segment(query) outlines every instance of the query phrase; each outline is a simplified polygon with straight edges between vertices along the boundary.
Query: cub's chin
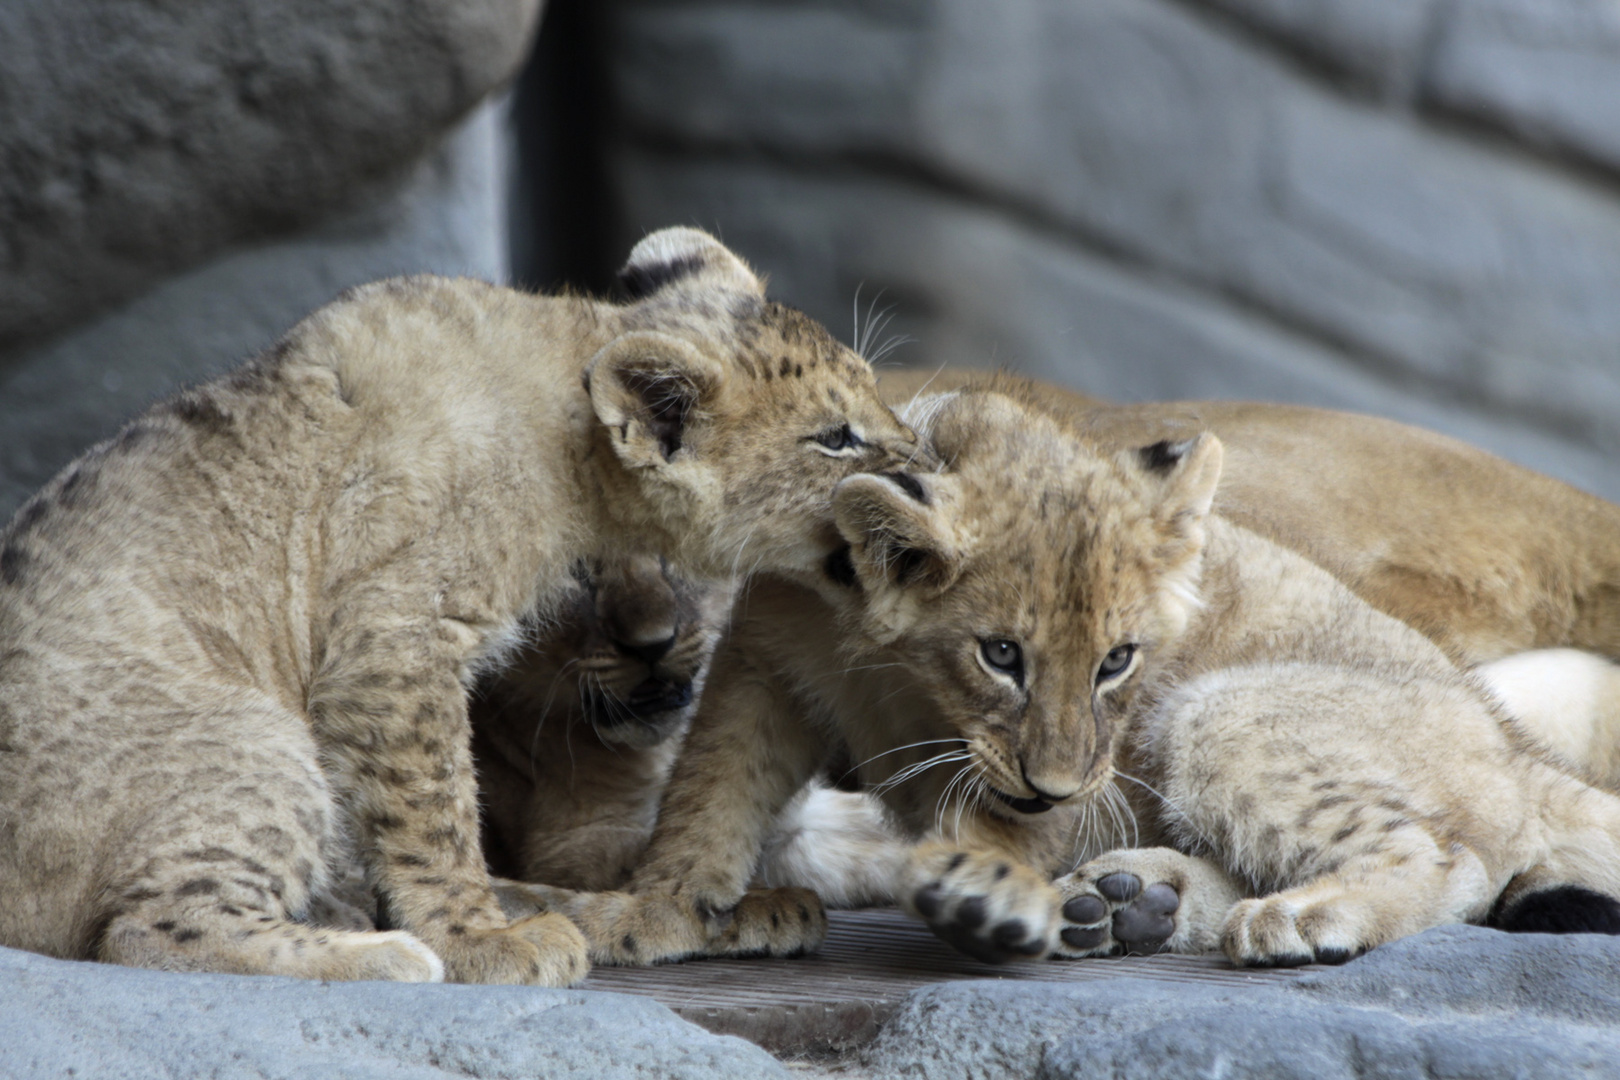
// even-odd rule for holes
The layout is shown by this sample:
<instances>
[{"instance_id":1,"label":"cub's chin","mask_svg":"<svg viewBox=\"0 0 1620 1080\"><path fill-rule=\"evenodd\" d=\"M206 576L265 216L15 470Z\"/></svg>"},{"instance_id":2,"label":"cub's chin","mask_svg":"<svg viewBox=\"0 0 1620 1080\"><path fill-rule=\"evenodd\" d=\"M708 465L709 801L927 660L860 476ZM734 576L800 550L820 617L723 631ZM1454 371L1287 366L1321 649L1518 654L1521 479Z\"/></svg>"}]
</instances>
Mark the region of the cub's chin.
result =
<instances>
[{"instance_id":1,"label":"cub's chin","mask_svg":"<svg viewBox=\"0 0 1620 1080\"><path fill-rule=\"evenodd\" d=\"M621 696L605 693L592 694L585 699L585 711L595 734L605 743L635 748L651 748L683 732L693 712L695 693L692 682L649 677Z\"/></svg>"}]
</instances>

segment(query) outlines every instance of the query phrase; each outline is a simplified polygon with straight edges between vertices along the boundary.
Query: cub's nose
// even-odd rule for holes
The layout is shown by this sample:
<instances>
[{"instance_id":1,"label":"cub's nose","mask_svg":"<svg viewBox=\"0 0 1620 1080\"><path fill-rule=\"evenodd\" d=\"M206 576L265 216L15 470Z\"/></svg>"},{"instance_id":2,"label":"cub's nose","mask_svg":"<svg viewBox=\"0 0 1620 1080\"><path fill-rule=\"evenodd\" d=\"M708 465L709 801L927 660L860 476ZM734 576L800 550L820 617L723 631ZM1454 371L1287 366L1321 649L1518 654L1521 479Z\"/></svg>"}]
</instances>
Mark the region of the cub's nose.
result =
<instances>
[{"instance_id":1,"label":"cub's nose","mask_svg":"<svg viewBox=\"0 0 1620 1080\"><path fill-rule=\"evenodd\" d=\"M667 637L648 642L635 643L615 641L615 646L625 654L636 658L651 667L670 652L675 643L676 635L672 633Z\"/></svg>"},{"instance_id":2,"label":"cub's nose","mask_svg":"<svg viewBox=\"0 0 1620 1080\"><path fill-rule=\"evenodd\" d=\"M1052 804L1061 803L1077 794L1082 785L1079 781L1072 781L1054 777L1040 776L1032 777L1026 764L1020 760L1020 768L1024 783L1034 794L1037 799Z\"/></svg>"}]
</instances>

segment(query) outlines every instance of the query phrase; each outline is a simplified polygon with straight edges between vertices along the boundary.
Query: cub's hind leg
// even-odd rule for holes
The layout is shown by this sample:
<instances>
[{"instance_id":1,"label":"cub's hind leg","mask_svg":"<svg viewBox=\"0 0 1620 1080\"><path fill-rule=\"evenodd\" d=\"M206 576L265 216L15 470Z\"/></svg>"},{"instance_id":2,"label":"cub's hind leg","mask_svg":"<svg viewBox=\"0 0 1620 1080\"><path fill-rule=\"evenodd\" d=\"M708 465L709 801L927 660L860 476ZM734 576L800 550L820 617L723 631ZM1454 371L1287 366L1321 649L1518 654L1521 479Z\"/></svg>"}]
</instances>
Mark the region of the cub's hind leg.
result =
<instances>
[{"instance_id":1,"label":"cub's hind leg","mask_svg":"<svg viewBox=\"0 0 1620 1080\"><path fill-rule=\"evenodd\" d=\"M1375 946L1436 926L1475 919L1482 914L1493 889L1483 860L1461 844L1443 845L1415 826L1406 836L1390 837L1387 848L1347 858L1337 868L1294 887L1259 898L1239 901L1230 911L1221 930L1221 946L1235 964L1253 966L1296 966L1309 963L1342 963Z\"/></svg>"},{"instance_id":2,"label":"cub's hind leg","mask_svg":"<svg viewBox=\"0 0 1620 1080\"><path fill-rule=\"evenodd\" d=\"M1256 890L1230 910L1221 929L1221 947L1238 964L1276 966L1345 960L1368 949L1430 927L1483 918L1514 868L1533 856L1534 792L1529 784L1528 758L1516 752L1498 720L1470 687L1439 663L1401 666L1392 661L1381 664L1280 663L1229 668L1178 686L1150 720L1150 746L1166 797L1165 826L1182 850L1201 850Z\"/></svg>"},{"instance_id":3,"label":"cub's hind leg","mask_svg":"<svg viewBox=\"0 0 1620 1080\"><path fill-rule=\"evenodd\" d=\"M226 695L209 714L142 718L155 732L166 731L165 755L122 778L132 790L152 793L126 813L109 870L94 955L106 961L165 970L287 975L330 980L377 979L435 982L443 978L443 964L427 946L407 933L320 928L304 922L328 885L329 864L336 858L334 810L308 734L300 720L272 706Z\"/></svg>"}]
</instances>

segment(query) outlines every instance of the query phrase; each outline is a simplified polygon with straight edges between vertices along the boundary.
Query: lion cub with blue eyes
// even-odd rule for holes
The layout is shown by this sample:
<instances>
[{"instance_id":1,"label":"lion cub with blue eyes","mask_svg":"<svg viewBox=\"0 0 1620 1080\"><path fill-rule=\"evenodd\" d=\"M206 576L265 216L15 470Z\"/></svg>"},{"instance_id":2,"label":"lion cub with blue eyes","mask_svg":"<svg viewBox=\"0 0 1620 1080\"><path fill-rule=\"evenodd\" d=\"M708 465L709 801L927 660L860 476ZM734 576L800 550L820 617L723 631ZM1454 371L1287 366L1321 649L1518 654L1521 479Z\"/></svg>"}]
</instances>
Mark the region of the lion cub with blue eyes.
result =
<instances>
[{"instance_id":1,"label":"lion cub with blue eyes","mask_svg":"<svg viewBox=\"0 0 1620 1080\"><path fill-rule=\"evenodd\" d=\"M898 900L962 950L981 957L1093 955L1140 943L1194 951L1220 945L1240 964L1335 961L1436 924L1475 920L1564 888L1620 896L1620 800L1581 782L1535 750L1477 684L1425 636L1363 602L1316 564L1212 512L1223 448L1210 434L1123 452L1103 451L1040 408L1027 386L1009 380L917 402L906 415L940 455L938 471L850 477L837 488L833 508L849 549L818 587L763 581L713 666L705 699L665 798L658 829L628 892L578 901L572 907L600 959L644 960L705 951L681 912L721 913L739 901L771 816L807 776L841 753L862 785L881 795L913 846L895 885ZM614 934L633 931L638 956L619 955ZM768 943L783 952L790 926Z\"/></svg>"}]
</instances>

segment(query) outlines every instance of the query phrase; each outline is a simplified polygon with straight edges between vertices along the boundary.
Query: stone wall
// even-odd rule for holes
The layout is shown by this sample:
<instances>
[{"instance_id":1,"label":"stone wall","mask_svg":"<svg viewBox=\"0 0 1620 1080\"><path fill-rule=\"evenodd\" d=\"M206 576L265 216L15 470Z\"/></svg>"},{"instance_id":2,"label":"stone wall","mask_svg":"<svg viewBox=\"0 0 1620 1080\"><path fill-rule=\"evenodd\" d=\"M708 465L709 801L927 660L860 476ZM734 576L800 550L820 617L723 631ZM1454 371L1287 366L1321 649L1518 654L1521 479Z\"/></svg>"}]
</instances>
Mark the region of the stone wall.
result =
<instances>
[{"instance_id":1,"label":"stone wall","mask_svg":"<svg viewBox=\"0 0 1620 1080\"><path fill-rule=\"evenodd\" d=\"M349 285L393 274L434 270L500 280L506 275L505 134L497 105L479 104L508 81L524 59L540 12L540 0L291 0L276 4L205 0L178 6L102 0L19 0L0 7L0 252L0 521L66 461L151 401L253 354L303 315Z\"/></svg>"},{"instance_id":2,"label":"stone wall","mask_svg":"<svg viewBox=\"0 0 1620 1080\"><path fill-rule=\"evenodd\" d=\"M771 273L776 293L849 334L854 304L892 311L890 330L915 339L894 356L908 364L1005 365L1115 398L1220 397L1293 401L1375 412L1450 432L1612 499L1620 492L1620 126L1620 8L1603 0L872 0L615 1L604 46L617 118L609 145L622 239L673 221L709 226Z\"/></svg>"}]
</instances>

